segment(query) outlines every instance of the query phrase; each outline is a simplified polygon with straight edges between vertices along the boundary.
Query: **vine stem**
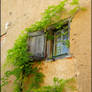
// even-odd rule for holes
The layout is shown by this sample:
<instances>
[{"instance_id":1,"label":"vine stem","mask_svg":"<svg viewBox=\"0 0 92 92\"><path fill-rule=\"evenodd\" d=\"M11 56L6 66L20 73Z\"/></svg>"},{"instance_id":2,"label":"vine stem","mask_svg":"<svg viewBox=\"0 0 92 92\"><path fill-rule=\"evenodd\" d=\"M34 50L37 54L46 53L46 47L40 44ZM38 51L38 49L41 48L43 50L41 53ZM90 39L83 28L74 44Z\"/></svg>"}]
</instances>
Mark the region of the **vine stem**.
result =
<instances>
[{"instance_id":1,"label":"vine stem","mask_svg":"<svg viewBox=\"0 0 92 92\"><path fill-rule=\"evenodd\" d=\"M20 86L22 86L20 88L21 92L23 92L23 86L24 74L25 74L24 67L21 75L22 75ZM24 66L25 68L25 65Z\"/></svg>"}]
</instances>

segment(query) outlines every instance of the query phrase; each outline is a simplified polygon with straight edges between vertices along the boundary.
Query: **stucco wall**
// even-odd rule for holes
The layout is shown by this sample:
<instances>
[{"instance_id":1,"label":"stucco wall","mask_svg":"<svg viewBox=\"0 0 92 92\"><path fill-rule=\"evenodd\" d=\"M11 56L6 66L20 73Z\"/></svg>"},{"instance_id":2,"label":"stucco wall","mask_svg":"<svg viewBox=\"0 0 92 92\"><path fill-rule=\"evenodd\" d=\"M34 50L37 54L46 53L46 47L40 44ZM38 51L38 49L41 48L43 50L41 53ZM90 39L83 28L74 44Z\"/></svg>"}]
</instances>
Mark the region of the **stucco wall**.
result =
<instances>
[{"instance_id":1,"label":"stucco wall","mask_svg":"<svg viewBox=\"0 0 92 92\"><path fill-rule=\"evenodd\" d=\"M77 78L78 80L78 84L80 91L81 92L90 92L90 78L91 80L90 73L91 63L90 59L91 53L90 46L91 40L90 42L91 32L91 27L90 29L91 24L90 23L91 21L90 16L91 18L90 9L90 0L80 0L80 3L81 5L86 7L88 9L84 12L85 11L79 11L74 18L71 24L70 36L71 39L70 50L74 58L75 59L62 59L52 63L45 63L43 66L43 73L46 74L46 79L44 85L51 84L52 82L52 78L55 76L68 78L74 76L75 73L76 75L76 71L79 74ZM12 48L14 42L19 35L21 30L24 30L25 27L28 27L33 23L41 18L41 17L40 13L44 11L49 5L57 4L61 1L59 0L1 0L1 16L2 20L1 21L2 25L1 26L1 33L3 33L7 30L5 30L5 25L8 21L10 24L10 25L7 31L8 31L7 35L1 38L1 63L3 64L5 60L7 54L6 54L8 49ZM9 84L8 89L6 92L12 92L11 84ZM64 71L65 73L65 74L63 73ZM59 66L58 68L56 67Z\"/></svg>"},{"instance_id":2,"label":"stucco wall","mask_svg":"<svg viewBox=\"0 0 92 92\"><path fill-rule=\"evenodd\" d=\"M56 77L65 79L75 77L75 79L77 74L76 71L75 67L76 65L76 60L75 59L71 57L66 57L68 58L59 59L55 61L49 62L44 62L40 65L41 67L41 71L45 76L44 80L44 84L42 85L52 85L53 83L53 78Z\"/></svg>"},{"instance_id":3,"label":"stucco wall","mask_svg":"<svg viewBox=\"0 0 92 92\"><path fill-rule=\"evenodd\" d=\"M77 78L78 78L78 83L80 92L91 92L91 7L89 2L89 4L85 3L87 4L83 6L85 6L87 10L85 11L79 11L74 18L71 24L71 35L70 33L71 39L71 50L70 50L72 54L75 58L77 61L76 67L79 74Z\"/></svg>"}]
</instances>

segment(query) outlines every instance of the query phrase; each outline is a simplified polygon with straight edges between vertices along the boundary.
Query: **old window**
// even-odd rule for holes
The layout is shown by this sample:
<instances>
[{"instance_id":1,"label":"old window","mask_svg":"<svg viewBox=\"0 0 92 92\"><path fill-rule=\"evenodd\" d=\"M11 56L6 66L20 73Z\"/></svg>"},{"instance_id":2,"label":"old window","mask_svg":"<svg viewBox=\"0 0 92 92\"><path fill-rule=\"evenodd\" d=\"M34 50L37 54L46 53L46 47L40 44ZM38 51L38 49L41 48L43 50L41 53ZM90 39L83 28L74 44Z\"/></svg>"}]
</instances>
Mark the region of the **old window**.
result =
<instances>
[{"instance_id":1,"label":"old window","mask_svg":"<svg viewBox=\"0 0 92 92\"><path fill-rule=\"evenodd\" d=\"M51 32L51 29L49 33L48 32L49 36L53 39L49 39L47 42L47 58L53 58L61 56L64 57L68 55L69 55L69 21L67 21L62 27L58 29L54 28ZM51 37L52 36L54 37Z\"/></svg>"},{"instance_id":2,"label":"old window","mask_svg":"<svg viewBox=\"0 0 92 92\"><path fill-rule=\"evenodd\" d=\"M46 58L44 59L48 58L46 59L54 58L60 56L65 56L69 54L69 49L67 45L68 43L69 45L69 22L67 21L62 27L58 29L54 28L52 28L52 27L47 30L47 34L46 34L42 31L40 31L29 33L29 50L32 54L33 58L36 60L40 60Z\"/></svg>"}]
</instances>

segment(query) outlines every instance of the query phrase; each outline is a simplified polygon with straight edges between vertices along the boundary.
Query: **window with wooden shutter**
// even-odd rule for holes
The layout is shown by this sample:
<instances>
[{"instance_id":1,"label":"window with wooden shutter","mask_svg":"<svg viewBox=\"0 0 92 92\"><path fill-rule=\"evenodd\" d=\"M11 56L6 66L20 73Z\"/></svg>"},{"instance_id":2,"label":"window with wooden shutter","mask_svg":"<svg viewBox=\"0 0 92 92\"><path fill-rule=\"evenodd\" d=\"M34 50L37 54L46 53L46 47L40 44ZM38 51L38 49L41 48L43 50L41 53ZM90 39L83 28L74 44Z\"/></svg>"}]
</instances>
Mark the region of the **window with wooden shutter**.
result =
<instances>
[{"instance_id":1,"label":"window with wooden shutter","mask_svg":"<svg viewBox=\"0 0 92 92\"><path fill-rule=\"evenodd\" d=\"M46 41L44 32L42 31L37 31L39 32L35 32L29 33L29 51L31 52L34 59L37 60L43 59L45 56L45 46L46 48L45 43Z\"/></svg>"},{"instance_id":2,"label":"window with wooden shutter","mask_svg":"<svg viewBox=\"0 0 92 92\"><path fill-rule=\"evenodd\" d=\"M61 28L57 29L56 28L52 26L48 27L47 32L46 30L46 34L42 31L38 31L29 33L29 51L31 52L33 59L38 60L47 59L45 58L50 59L60 56L69 55L69 47L65 45L67 44L65 43L69 43L69 21L67 21Z\"/></svg>"}]
</instances>

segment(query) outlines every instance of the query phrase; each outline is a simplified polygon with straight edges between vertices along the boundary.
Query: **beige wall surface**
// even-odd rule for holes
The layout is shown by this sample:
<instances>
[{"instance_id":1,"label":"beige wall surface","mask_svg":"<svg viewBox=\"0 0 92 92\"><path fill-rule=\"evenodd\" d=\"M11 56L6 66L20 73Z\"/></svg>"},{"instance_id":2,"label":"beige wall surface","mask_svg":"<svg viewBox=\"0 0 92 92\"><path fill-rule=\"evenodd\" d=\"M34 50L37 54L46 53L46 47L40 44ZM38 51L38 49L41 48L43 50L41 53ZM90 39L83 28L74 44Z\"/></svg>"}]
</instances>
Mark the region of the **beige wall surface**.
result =
<instances>
[{"instance_id":1,"label":"beige wall surface","mask_svg":"<svg viewBox=\"0 0 92 92\"><path fill-rule=\"evenodd\" d=\"M45 76L44 80L44 84L42 85L52 85L53 83L53 78L56 77L61 79L61 78L65 79L75 77L76 79L77 72L75 66L76 68L76 60L75 59L71 57L66 57L68 58L58 59L56 61L48 62L44 62L40 65L41 67L41 71Z\"/></svg>"},{"instance_id":2,"label":"beige wall surface","mask_svg":"<svg viewBox=\"0 0 92 92\"><path fill-rule=\"evenodd\" d=\"M91 9L90 2L87 6L86 4L85 6L87 10L85 11L79 11L74 18L71 24L71 35L70 33L71 41L71 47L70 45L72 55L76 58L77 62L77 70L79 73L78 77L78 81L80 92L91 92Z\"/></svg>"},{"instance_id":3,"label":"beige wall surface","mask_svg":"<svg viewBox=\"0 0 92 92\"><path fill-rule=\"evenodd\" d=\"M91 84L90 86L91 78L91 46L91 10L90 12L91 6L91 0L80 0L80 4L86 8L88 9L85 11L79 11L73 19L72 24L71 22L70 37L70 51L74 59L62 59L52 63L45 63L42 71L45 75L45 81L44 85L51 84L52 84L52 79L55 75L56 76L60 78L68 78L73 76L76 74L77 74L77 78L79 90L79 92L91 92L90 90ZM41 13L50 5L55 5L59 3L61 1L59 0L1 0L1 32L2 34L6 31L5 26L6 23L9 23L9 26L7 30L7 35L1 38L1 65L2 63L2 66L5 61L7 53L7 50L13 47L14 42L17 38L22 30L24 30L24 28L28 27L33 23L36 21L38 21L41 17L40 13ZM7 87L9 89L5 92L12 92L11 84L10 83ZM4 92L3 90L2 92Z\"/></svg>"}]
</instances>

